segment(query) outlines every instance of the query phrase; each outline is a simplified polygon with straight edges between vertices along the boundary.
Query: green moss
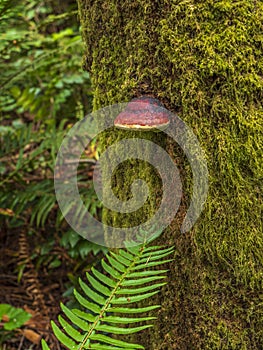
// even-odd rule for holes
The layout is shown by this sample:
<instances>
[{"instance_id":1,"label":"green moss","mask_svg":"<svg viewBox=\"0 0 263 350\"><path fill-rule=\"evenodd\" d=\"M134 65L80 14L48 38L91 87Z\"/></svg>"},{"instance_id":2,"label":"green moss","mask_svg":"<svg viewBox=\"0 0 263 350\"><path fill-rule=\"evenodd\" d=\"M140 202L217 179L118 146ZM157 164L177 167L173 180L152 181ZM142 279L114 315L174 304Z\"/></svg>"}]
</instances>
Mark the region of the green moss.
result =
<instances>
[{"instance_id":1,"label":"green moss","mask_svg":"<svg viewBox=\"0 0 263 350\"><path fill-rule=\"evenodd\" d=\"M133 227L145 222L152 217L158 208L158 204L162 195L162 183L157 171L153 167L152 165L145 161L136 159L130 159L121 163L115 170L111 179L105 178L104 177L103 182L111 181L111 186L116 197L124 203L131 198L131 186L136 179L140 179L146 182L150 191L148 199L141 209L131 213L121 213L104 208L103 213L103 222L107 225L118 228L123 227ZM165 148L166 139L163 133L145 132L138 132L116 131L112 132L107 132L101 135L100 141L104 146L105 149L110 146L124 139L136 137L147 140L153 141L158 144L163 148ZM109 236L107 230L105 233L109 245L114 245L115 238L111 231ZM109 174L109 170L111 166L111 160L109 160L108 164L105 164L102 173ZM115 158L125 156L125 154L121 155L118 151ZM104 198L108 195L104 192ZM130 237L130 239L134 239L136 237Z\"/></svg>"},{"instance_id":2,"label":"green moss","mask_svg":"<svg viewBox=\"0 0 263 350\"><path fill-rule=\"evenodd\" d=\"M147 349L260 349L262 345L263 313L260 298L262 287L262 255L263 241L262 212L263 106L263 42L262 38L263 22L263 2L258 0L222 1L213 0L159 1L143 0L132 2L78 0L83 31L86 47L86 67L92 74L95 93L94 109L118 102L124 102L135 96L149 93L162 100L170 110L178 112L181 118L193 129L206 153L208 163L210 187L208 200L201 218L190 233L182 236L176 229L179 224L175 222L162 238L165 243L175 242L178 250L168 285L161 298L163 309L153 332L149 331L151 342ZM152 170L145 168L144 176L154 185ZM106 214L107 220L118 221L120 217L115 213ZM103 140L108 144L114 141L116 134L110 134ZM132 218L123 219L127 224Z\"/></svg>"}]
</instances>

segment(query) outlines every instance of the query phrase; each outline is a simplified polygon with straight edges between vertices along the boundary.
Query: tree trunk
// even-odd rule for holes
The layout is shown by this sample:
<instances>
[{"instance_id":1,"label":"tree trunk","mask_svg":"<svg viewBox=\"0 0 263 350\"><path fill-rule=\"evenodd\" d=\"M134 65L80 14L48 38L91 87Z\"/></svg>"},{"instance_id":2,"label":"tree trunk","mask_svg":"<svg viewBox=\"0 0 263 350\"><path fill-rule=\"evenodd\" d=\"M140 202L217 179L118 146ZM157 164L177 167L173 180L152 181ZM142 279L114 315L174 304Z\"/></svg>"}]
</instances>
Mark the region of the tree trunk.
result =
<instances>
[{"instance_id":1,"label":"tree trunk","mask_svg":"<svg viewBox=\"0 0 263 350\"><path fill-rule=\"evenodd\" d=\"M222 1L198 0L180 1L149 1L78 0L83 36L86 45L85 68L91 72L94 90L94 109L121 102L143 95L150 95L160 99L168 109L179 114L180 118L194 131L206 155L209 173L209 195L203 212L198 222L190 232L183 234L178 229L186 212L190 197L191 171L183 153L162 134L147 133L143 136L166 148L179 165L184 189L184 200L177 217L159 240L164 244L176 244L175 260L169 267L168 283L158 298L162 306L153 329L145 332L136 339L149 350L178 349L236 349L241 350L262 349L263 312L262 307L262 250L263 246L262 227L262 131L263 67L262 42L263 4L261 0ZM104 212L105 223L130 226L153 214L156 201L160 193L160 181L150 166L137 164L144 180L149 182L150 189L157 189L157 196L150 196L150 201L137 213L125 216L108 210ZM130 182L137 176L132 171L131 163L127 162L115 175L116 194L123 200L128 198ZM124 137L123 131L110 130L103 139L105 147ZM124 172L129 180L122 182Z\"/></svg>"}]
</instances>

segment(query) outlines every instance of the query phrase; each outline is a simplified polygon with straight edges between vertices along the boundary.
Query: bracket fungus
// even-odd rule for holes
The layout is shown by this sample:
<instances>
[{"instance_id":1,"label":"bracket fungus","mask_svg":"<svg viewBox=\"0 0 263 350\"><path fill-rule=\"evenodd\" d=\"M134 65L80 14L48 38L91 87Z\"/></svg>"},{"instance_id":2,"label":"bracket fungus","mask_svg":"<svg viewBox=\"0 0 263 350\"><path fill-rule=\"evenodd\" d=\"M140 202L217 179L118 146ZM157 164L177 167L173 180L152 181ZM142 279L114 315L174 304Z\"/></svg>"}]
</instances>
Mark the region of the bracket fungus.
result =
<instances>
[{"instance_id":1,"label":"bracket fungus","mask_svg":"<svg viewBox=\"0 0 263 350\"><path fill-rule=\"evenodd\" d=\"M119 114L114 121L114 126L120 129L128 130L147 131L159 131L163 130L167 128L170 122L169 113L158 99L147 96L142 96L144 97L135 98L130 101L127 105L124 111Z\"/></svg>"}]
</instances>

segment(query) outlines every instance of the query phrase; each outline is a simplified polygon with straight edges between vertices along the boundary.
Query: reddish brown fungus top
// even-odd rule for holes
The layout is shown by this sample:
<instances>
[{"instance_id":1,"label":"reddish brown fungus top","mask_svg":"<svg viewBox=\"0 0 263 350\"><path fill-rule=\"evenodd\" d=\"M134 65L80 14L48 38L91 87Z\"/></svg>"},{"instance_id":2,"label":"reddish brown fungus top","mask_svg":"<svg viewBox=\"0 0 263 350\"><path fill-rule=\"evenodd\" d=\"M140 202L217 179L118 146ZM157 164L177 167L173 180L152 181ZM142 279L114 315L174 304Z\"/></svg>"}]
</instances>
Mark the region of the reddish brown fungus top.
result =
<instances>
[{"instance_id":1,"label":"reddish brown fungus top","mask_svg":"<svg viewBox=\"0 0 263 350\"><path fill-rule=\"evenodd\" d=\"M168 126L170 122L169 117L169 112L165 110L163 106L159 100L149 97L145 96L138 98L134 99L126 105L126 109L117 116L114 122L115 126L122 129L148 130L157 129L164 129Z\"/></svg>"}]
</instances>

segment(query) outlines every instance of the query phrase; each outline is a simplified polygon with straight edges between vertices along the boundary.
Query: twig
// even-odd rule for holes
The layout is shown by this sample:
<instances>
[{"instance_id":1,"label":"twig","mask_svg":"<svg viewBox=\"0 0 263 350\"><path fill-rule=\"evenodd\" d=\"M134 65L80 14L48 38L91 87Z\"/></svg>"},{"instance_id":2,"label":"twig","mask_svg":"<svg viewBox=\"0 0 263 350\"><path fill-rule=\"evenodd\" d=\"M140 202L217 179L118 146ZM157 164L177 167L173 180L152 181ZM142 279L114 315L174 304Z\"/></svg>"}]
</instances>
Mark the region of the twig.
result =
<instances>
[{"instance_id":1,"label":"twig","mask_svg":"<svg viewBox=\"0 0 263 350\"><path fill-rule=\"evenodd\" d=\"M24 338L25 338L23 334L19 345L18 350L21 350L22 349L23 341L24 343Z\"/></svg>"}]
</instances>

